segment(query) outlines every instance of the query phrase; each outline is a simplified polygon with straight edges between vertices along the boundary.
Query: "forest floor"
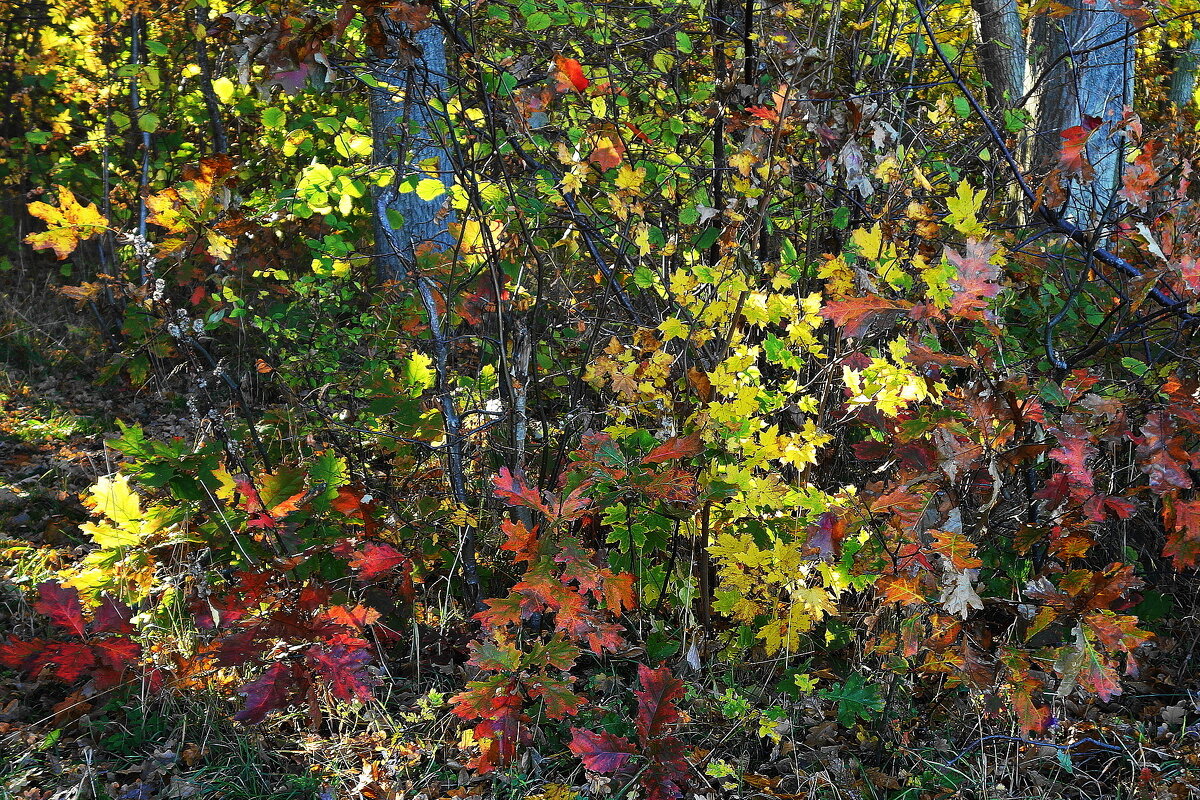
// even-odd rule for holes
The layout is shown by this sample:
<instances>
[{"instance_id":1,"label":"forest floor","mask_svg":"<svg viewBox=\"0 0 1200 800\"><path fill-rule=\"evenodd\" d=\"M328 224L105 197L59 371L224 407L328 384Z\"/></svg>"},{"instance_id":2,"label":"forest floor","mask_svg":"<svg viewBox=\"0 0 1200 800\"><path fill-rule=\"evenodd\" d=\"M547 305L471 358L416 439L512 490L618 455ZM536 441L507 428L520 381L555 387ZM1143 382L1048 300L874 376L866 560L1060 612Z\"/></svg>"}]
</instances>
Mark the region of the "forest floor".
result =
<instances>
[{"instance_id":1,"label":"forest floor","mask_svg":"<svg viewBox=\"0 0 1200 800\"><path fill-rule=\"evenodd\" d=\"M229 722L229 693L149 694L135 684L91 695L50 680L24 680L6 669L0 675L0 797L26 800L317 799L416 800L473 797L555 800L619 794L622 787L597 785L568 754L530 751L515 768L482 780L465 769L460 727L443 700L461 674L442 675L442 686L399 686L383 701L312 728L299 713L253 729ZM1158 632L1158 641L1128 693L1109 704L1056 702L1057 725L1044 742L1024 739L990 721L986 704L929 697L928 706L890 707L850 727L838 721L837 707L813 702L780 721L717 675L691 672L682 731L695 772L690 798L932 800L936 798L1200 798L1200 685L1195 674L1195 619ZM47 319L30 320L29 305L6 297L0 306L0 631L14 630L31 617L24 593L87 550L77 527L89 517L80 495L100 477L114 471L118 456L104 442L118 432L117 422L142 425L150 437L190 436L187 412L179 400L111 385L98 386L86 356L90 334L69 324L69 304ZM613 686L613 696L627 695L628 686Z\"/></svg>"}]
</instances>

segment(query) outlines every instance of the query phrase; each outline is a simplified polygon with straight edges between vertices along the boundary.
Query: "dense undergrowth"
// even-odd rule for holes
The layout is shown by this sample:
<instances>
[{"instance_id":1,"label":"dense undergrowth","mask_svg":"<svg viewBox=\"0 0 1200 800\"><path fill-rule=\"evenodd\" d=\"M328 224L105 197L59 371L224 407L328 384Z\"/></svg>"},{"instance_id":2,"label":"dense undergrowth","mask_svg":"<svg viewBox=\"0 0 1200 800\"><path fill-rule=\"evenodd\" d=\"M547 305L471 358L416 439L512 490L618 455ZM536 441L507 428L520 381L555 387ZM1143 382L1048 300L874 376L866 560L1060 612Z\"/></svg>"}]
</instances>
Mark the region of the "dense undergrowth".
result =
<instances>
[{"instance_id":1,"label":"dense undergrowth","mask_svg":"<svg viewBox=\"0 0 1200 800\"><path fill-rule=\"evenodd\" d=\"M1158 61L1192 34L1183 7L1122 5L1137 30L1136 103L1120 117L1058 130L1051 164L1030 160L1037 127L1022 109L987 107L969 5L836 4L518 3L437 9L404 3L54 3L3 10L7 115L0 125L0 282L0 526L0 666L0 791L17 798L647 798L1191 797L1200 792L1195 658L1200 458L1194 108L1167 103ZM371 105L392 89L421 96L430 113L404 133L447 154L406 164L373 126ZM380 237L406 221L378 198L407 195L434 206L445 235L397 260ZM1121 182L1091 226L1076 213L1101 139L1123 147ZM430 100L414 82L413 36L443 29L452 51L444 96ZM1029 19L1063 19L1062 8L1020 6Z\"/></svg>"}]
</instances>

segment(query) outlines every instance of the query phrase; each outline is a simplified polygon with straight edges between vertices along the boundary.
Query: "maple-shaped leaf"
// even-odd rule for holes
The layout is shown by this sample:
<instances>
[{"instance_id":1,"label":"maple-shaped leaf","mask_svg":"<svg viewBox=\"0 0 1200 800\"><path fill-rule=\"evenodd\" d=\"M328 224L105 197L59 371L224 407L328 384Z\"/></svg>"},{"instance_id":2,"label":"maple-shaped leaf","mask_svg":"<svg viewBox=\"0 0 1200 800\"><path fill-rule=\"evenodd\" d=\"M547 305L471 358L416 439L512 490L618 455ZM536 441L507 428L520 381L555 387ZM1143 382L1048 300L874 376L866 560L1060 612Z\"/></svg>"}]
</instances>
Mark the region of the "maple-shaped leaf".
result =
<instances>
[{"instance_id":1,"label":"maple-shaped leaf","mask_svg":"<svg viewBox=\"0 0 1200 800\"><path fill-rule=\"evenodd\" d=\"M1054 669L1063 678L1056 694L1065 698L1077 686L1094 693L1104 702L1110 702L1113 697L1123 693L1115 665L1096 648L1084 625L1076 625L1074 641L1060 649Z\"/></svg>"},{"instance_id":2,"label":"maple-shaped leaf","mask_svg":"<svg viewBox=\"0 0 1200 800\"><path fill-rule=\"evenodd\" d=\"M519 696L510 696L503 708L503 713L497 713L495 718L482 720L474 729L475 739L481 743L480 754L468 764L479 774L486 774L497 767L510 765L515 761L518 746L529 743L532 739L532 733L524 715L519 712L521 701Z\"/></svg>"},{"instance_id":3,"label":"maple-shaped leaf","mask_svg":"<svg viewBox=\"0 0 1200 800\"><path fill-rule=\"evenodd\" d=\"M634 692L638 705L635 726L642 741L647 742L663 734L665 727L678 721L680 717L674 701L683 696L684 688L682 681L674 677L668 667L653 669L644 664L638 664L638 674L642 689Z\"/></svg>"},{"instance_id":4,"label":"maple-shaped leaf","mask_svg":"<svg viewBox=\"0 0 1200 800\"><path fill-rule=\"evenodd\" d=\"M613 774L625 772L636 750L633 743L627 739L604 731L597 732L571 727L572 738L568 748L583 762L585 769L602 774Z\"/></svg>"},{"instance_id":5,"label":"maple-shaped leaf","mask_svg":"<svg viewBox=\"0 0 1200 800\"><path fill-rule=\"evenodd\" d=\"M687 784L690 768L686 758L683 742L676 736L666 736L649 743L646 749L647 767L640 780L641 786L646 792L646 800L675 800L683 796L683 791Z\"/></svg>"},{"instance_id":6,"label":"maple-shaped leaf","mask_svg":"<svg viewBox=\"0 0 1200 800\"><path fill-rule=\"evenodd\" d=\"M514 591L506 598L491 598L484 601L487 608L479 612L475 616L485 627L493 629L509 625L520 624L525 615L523 608L524 597Z\"/></svg>"},{"instance_id":7,"label":"maple-shaped leaf","mask_svg":"<svg viewBox=\"0 0 1200 800\"><path fill-rule=\"evenodd\" d=\"M1176 570L1195 568L1200 562L1200 500L1176 500L1164 504L1167 534L1163 556L1171 559Z\"/></svg>"},{"instance_id":8,"label":"maple-shaped leaf","mask_svg":"<svg viewBox=\"0 0 1200 800\"><path fill-rule=\"evenodd\" d=\"M1086 181L1091 181L1095 170L1087 158L1087 146L1091 136L1098 129L1102 122L1100 118L1084 115L1082 123L1063 130L1060 135L1063 140L1060 162L1066 173L1071 176L1077 176Z\"/></svg>"},{"instance_id":9,"label":"maple-shaped leaf","mask_svg":"<svg viewBox=\"0 0 1200 800\"><path fill-rule=\"evenodd\" d=\"M1089 612L1084 618L1084 622L1095 635L1098 642L1111 652L1123 652L1131 656L1136 648L1150 640L1154 634L1137 627L1138 617L1120 614L1107 609ZM1126 671L1131 672L1137 668L1131 658Z\"/></svg>"},{"instance_id":10,"label":"maple-shaped leaf","mask_svg":"<svg viewBox=\"0 0 1200 800\"><path fill-rule=\"evenodd\" d=\"M1010 672L1005 684L1019 726L1023 733L1036 733L1044 731L1049 725L1051 714L1050 707L1039 702L1044 688L1044 682L1035 676L1027 658L1019 653L1008 652L1003 655L1003 662Z\"/></svg>"},{"instance_id":11,"label":"maple-shaped leaf","mask_svg":"<svg viewBox=\"0 0 1200 800\"><path fill-rule=\"evenodd\" d=\"M653 448L649 454L642 458L640 463L644 465L662 463L667 461L690 458L700 453L704 447L699 434L692 434L684 437L672 437Z\"/></svg>"},{"instance_id":12,"label":"maple-shaped leaf","mask_svg":"<svg viewBox=\"0 0 1200 800\"><path fill-rule=\"evenodd\" d=\"M609 132L597 136L594 149L589 156L589 160L596 162L601 168L605 170L619 166L622 162L626 147L618 134Z\"/></svg>"},{"instance_id":13,"label":"maple-shaped leaf","mask_svg":"<svg viewBox=\"0 0 1200 800\"><path fill-rule=\"evenodd\" d=\"M590 81L584 74L580 64L577 60L559 55L554 58L556 86L558 92L563 92L573 89L578 92L582 92L588 88Z\"/></svg>"},{"instance_id":14,"label":"maple-shaped leaf","mask_svg":"<svg viewBox=\"0 0 1200 800\"><path fill-rule=\"evenodd\" d=\"M965 253L961 254L948 246L944 251L947 261L956 268L957 276L949 283L954 292L949 309L950 313L964 319L981 319L989 300L999 294L1003 287L999 283L1001 268L991 262L999 249L992 242L970 239L967 243Z\"/></svg>"},{"instance_id":15,"label":"maple-shaped leaf","mask_svg":"<svg viewBox=\"0 0 1200 800\"><path fill-rule=\"evenodd\" d=\"M111 633L126 634L133 633L135 629L131 622L133 612L131 608L122 602L108 595L104 595L94 614L92 628L95 633Z\"/></svg>"},{"instance_id":16,"label":"maple-shaped leaf","mask_svg":"<svg viewBox=\"0 0 1200 800\"><path fill-rule=\"evenodd\" d=\"M582 697L572 691L568 680L543 676L533 685L529 689L530 698L541 699L546 715L551 719L562 719L569 715L575 715L584 701Z\"/></svg>"},{"instance_id":17,"label":"maple-shaped leaf","mask_svg":"<svg viewBox=\"0 0 1200 800\"><path fill-rule=\"evenodd\" d=\"M1158 140L1147 141L1133 163L1126 166L1122 176L1122 186L1119 195L1140 209L1145 210L1153 198L1153 191L1160 178L1154 164L1155 153L1160 143Z\"/></svg>"},{"instance_id":18,"label":"maple-shaped leaf","mask_svg":"<svg viewBox=\"0 0 1200 800\"><path fill-rule=\"evenodd\" d=\"M821 315L842 329L846 336L860 337L867 333L876 321L893 322L911 311L914 305L906 301L888 299L875 295L869 295L842 300L827 301L821 308Z\"/></svg>"},{"instance_id":19,"label":"maple-shaped leaf","mask_svg":"<svg viewBox=\"0 0 1200 800\"><path fill-rule=\"evenodd\" d=\"M373 608L359 604L352 609L342 605L333 606L322 612L321 617L339 625L356 630L361 630L378 622L381 617L380 612Z\"/></svg>"},{"instance_id":20,"label":"maple-shaped leaf","mask_svg":"<svg viewBox=\"0 0 1200 800\"><path fill-rule=\"evenodd\" d=\"M272 712L286 707L292 691L298 684L294 669L289 665L282 662L276 662L256 680L241 687L239 693L246 697L246 706L234 715L235 720L253 724L261 721Z\"/></svg>"},{"instance_id":21,"label":"maple-shaped leaf","mask_svg":"<svg viewBox=\"0 0 1200 800\"><path fill-rule=\"evenodd\" d=\"M525 507L538 511L549 517L553 516L553 512L536 489L527 486L521 478L515 475L506 467L502 467L494 481L494 494L511 505Z\"/></svg>"},{"instance_id":22,"label":"maple-shaped leaf","mask_svg":"<svg viewBox=\"0 0 1200 800\"><path fill-rule=\"evenodd\" d=\"M352 649L340 645L329 647L314 645L305 653L314 673L324 678L332 695L337 699L346 702L355 699L365 703L372 699L371 687L375 681L367 672L366 667L372 657L366 649Z\"/></svg>"},{"instance_id":23,"label":"maple-shaped leaf","mask_svg":"<svg viewBox=\"0 0 1200 800\"><path fill-rule=\"evenodd\" d=\"M846 521L831 511L825 511L818 518L817 522L808 528L806 545L809 550L814 551L821 560L832 561L840 559L842 542L846 534Z\"/></svg>"},{"instance_id":24,"label":"maple-shaped leaf","mask_svg":"<svg viewBox=\"0 0 1200 800\"><path fill-rule=\"evenodd\" d=\"M86 628L78 592L74 587L65 587L55 581L45 581L38 586L40 599L34 606L35 610L49 617L52 622L81 638L85 636Z\"/></svg>"},{"instance_id":25,"label":"maple-shaped leaf","mask_svg":"<svg viewBox=\"0 0 1200 800\"><path fill-rule=\"evenodd\" d=\"M403 553L389 544L383 543L367 542L360 551L356 552L350 561L349 566L358 573L358 577L365 581L374 579L406 564L409 560Z\"/></svg>"},{"instance_id":26,"label":"maple-shaped leaf","mask_svg":"<svg viewBox=\"0 0 1200 800\"><path fill-rule=\"evenodd\" d=\"M48 231L26 235L24 241L36 249L53 249L59 261L65 259L77 248L79 242L100 233L108 227L108 221L98 210L94 203L84 206L79 203L70 189L58 185L58 208L40 201L29 204L28 209L30 214L46 222L49 227Z\"/></svg>"},{"instance_id":27,"label":"maple-shaped leaf","mask_svg":"<svg viewBox=\"0 0 1200 800\"><path fill-rule=\"evenodd\" d=\"M519 682L513 676L500 674L491 676L484 680L468 682L464 691L452 697L449 701L452 705L451 712L462 719L484 719L511 713L513 698L520 700Z\"/></svg>"},{"instance_id":28,"label":"maple-shaped leaf","mask_svg":"<svg viewBox=\"0 0 1200 800\"><path fill-rule=\"evenodd\" d=\"M1087 462L1096 456L1097 450L1090 440L1090 433L1080 425L1067 425L1066 430L1052 430L1059 443L1058 447L1049 452L1050 457L1067 468L1068 482L1079 490L1073 494L1085 499L1094 487L1094 475Z\"/></svg>"}]
</instances>

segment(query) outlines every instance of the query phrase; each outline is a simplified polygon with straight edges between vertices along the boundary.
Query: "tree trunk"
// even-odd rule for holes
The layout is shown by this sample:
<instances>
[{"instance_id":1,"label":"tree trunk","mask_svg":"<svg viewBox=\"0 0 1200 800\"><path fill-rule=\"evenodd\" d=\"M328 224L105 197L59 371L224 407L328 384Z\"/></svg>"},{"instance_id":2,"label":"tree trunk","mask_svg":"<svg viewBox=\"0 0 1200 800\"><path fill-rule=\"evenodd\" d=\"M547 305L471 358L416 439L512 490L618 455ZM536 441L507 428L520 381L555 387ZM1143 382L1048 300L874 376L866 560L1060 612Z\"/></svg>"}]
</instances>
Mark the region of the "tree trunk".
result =
<instances>
[{"instance_id":1,"label":"tree trunk","mask_svg":"<svg viewBox=\"0 0 1200 800\"><path fill-rule=\"evenodd\" d=\"M1016 0L972 0L972 6L978 18L981 43L979 54L980 65L988 85L987 94L990 107L995 110L1010 109L1020 106L1027 91L1027 56L1022 21L1018 12Z\"/></svg>"},{"instance_id":2,"label":"tree trunk","mask_svg":"<svg viewBox=\"0 0 1200 800\"><path fill-rule=\"evenodd\" d=\"M1069 0L1074 11L1058 20L1042 14L1034 24L1033 41L1041 68L1034 161L1035 167L1045 170L1057 166L1063 143L1062 132L1092 119L1102 123L1089 137L1085 152L1094 172L1091 181L1071 180L1066 215L1083 229L1095 229L1111 218L1123 160L1123 136L1113 128L1133 98L1134 37L1128 20L1104 0L1089 5L1085 0Z\"/></svg>"},{"instance_id":3,"label":"tree trunk","mask_svg":"<svg viewBox=\"0 0 1200 800\"><path fill-rule=\"evenodd\" d=\"M414 44L417 54L379 58L369 61L370 75L378 85L370 90L370 105L373 139L373 165L396 170L390 183L374 191L374 226L380 278L403 279L410 271L416 251L424 244L441 251L454 245L448 227L453 218L447 194L423 201L416 191L400 192L401 184L414 175L439 179L447 188L453 183L453 170L447 144L440 138L436 122L441 112L429 103L433 100L439 109L446 98L447 76L446 45L442 29L432 26L410 35L393 27L390 39L394 42L404 39Z\"/></svg>"},{"instance_id":4,"label":"tree trunk","mask_svg":"<svg viewBox=\"0 0 1200 800\"><path fill-rule=\"evenodd\" d=\"M1190 41L1186 47L1178 53L1175 62L1168 97L1169 102L1178 108L1184 108L1192 103L1195 85L1197 67L1200 66L1200 34L1196 34Z\"/></svg>"}]
</instances>

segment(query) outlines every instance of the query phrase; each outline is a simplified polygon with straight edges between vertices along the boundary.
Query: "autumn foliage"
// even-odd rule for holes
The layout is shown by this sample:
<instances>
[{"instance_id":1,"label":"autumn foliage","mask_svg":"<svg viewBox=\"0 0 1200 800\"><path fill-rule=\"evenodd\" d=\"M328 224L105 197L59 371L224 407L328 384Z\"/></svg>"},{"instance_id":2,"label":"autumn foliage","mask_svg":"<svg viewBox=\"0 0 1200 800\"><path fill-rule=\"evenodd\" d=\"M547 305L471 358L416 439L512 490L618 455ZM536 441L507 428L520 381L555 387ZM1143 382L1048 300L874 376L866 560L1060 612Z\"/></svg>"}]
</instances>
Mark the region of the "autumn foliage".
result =
<instances>
[{"instance_id":1,"label":"autumn foliage","mask_svg":"<svg viewBox=\"0 0 1200 800\"><path fill-rule=\"evenodd\" d=\"M303 730L315 736L377 724L370 714L446 706L426 749L462 769L461 786L543 768L597 795L632 791L660 800L729 787L732 740L776 762L841 735L876 774L945 736L1068 750L1099 712L1132 715L1191 686L1177 659L1200 562L1200 376L1194 367L1200 288L1195 111L1166 103L1154 75L1139 70L1136 108L1050 132L1052 158L1024 110L987 104L967 5L916 12L906 6L782 4L736 10L726 4L499 4L445 9L403 2L249 3L233 12L100 4L139 35L127 41L80 2L53 0L54 14L14 75L28 132L0 139L5 191L20 217L21 281L52 282L92 344L84 356L96 382L119 399L154 395L187 419L187 438L121 421L70 525L56 523L37 568L14 566L14 626L0 645L0 662L21 685L100 695L215 696L243 730ZM377 131L382 105L416 88L432 32L448 45L445 95L426 100L430 130ZM1104 212L1087 219L1079 206L1099 174L1095 147L1118 135L1125 155ZM384 270L406 225L398 197L445 229ZM1124 2L1116 12L1140 20L1144 52L1192 30ZM1054 2L1020 11L1047 24L1073 12ZM118 52L128 68L102 79L97 55Z\"/></svg>"}]
</instances>

